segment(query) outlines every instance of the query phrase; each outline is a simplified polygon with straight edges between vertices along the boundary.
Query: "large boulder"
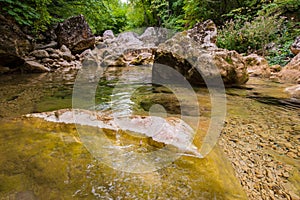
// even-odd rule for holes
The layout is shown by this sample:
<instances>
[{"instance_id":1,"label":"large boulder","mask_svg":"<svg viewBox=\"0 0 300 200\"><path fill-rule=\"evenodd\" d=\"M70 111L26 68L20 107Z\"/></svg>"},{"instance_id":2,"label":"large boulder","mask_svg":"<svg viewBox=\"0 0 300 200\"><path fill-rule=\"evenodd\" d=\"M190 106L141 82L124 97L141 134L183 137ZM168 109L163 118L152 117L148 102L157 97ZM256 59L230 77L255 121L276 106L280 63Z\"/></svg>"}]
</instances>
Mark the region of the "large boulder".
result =
<instances>
[{"instance_id":1,"label":"large boulder","mask_svg":"<svg viewBox=\"0 0 300 200\"><path fill-rule=\"evenodd\" d=\"M85 50L94 46L95 42L95 36L93 35L91 30L83 15L77 15L79 16L72 17L59 24L58 25L55 31L56 31L57 39L59 46L65 45L66 46L74 53L79 53Z\"/></svg>"},{"instance_id":2,"label":"large boulder","mask_svg":"<svg viewBox=\"0 0 300 200\"><path fill-rule=\"evenodd\" d=\"M169 30L164 28L153 27L149 27L137 38L140 40L144 43L144 46L152 47L156 47L161 43L165 41L166 41L166 39L171 37L171 36L175 34L173 32Z\"/></svg>"},{"instance_id":3,"label":"large boulder","mask_svg":"<svg viewBox=\"0 0 300 200\"><path fill-rule=\"evenodd\" d=\"M30 52L33 48L33 46L29 37L24 33L21 30L14 22L14 21L8 19L1 15L0 16L0 36L1 34L0 41L0 64L1 66L13 68L21 66L24 62L24 56Z\"/></svg>"},{"instance_id":4,"label":"large boulder","mask_svg":"<svg viewBox=\"0 0 300 200\"><path fill-rule=\"evenodd\" d=\"M291 46L291 50L293 54L297 55L300 51L300 36L298 36L295 40L293 44Z\"/></svg>"},{"instance_id":5,"label":"large boulder","mask_svg":"<svg viewBox=\"0 0 300 200\"><path fill-rule=\"evenodd\" d=\"M243 57L235 51L230 51L223 49L219 49L215 47L211 48L206 48L206 45L202 46L204 40L198 38L202 38L197 36L196 31L190 31L178 33L164 43L160 45L155 53L155 57L153 69L153 81L156 82L162 80L182 80L181 75L192 85L205 85L207 80L218 80L220 75L225 85L229 86L234 85L240 85L246 83L249 77L248 76L246 65ZM167 68L170 67L174 69L181 74L172 73ZM213 44L212 42L208 42L208 44ZM192 32L195 34L187 34ZM197 26L200 27L199 23Z\"/></svg>"},{"instance_id":6,"label":"large boulder","mask_svg":"<svg viewBox=\"0 0 300 200\"><path fill-rule=\"evenodd\" d=\"M256 54L251 54L245 57L244 57L246 65L247 65L247 70L250 76L256 77L269 78L271 75L271 69L266 59Z\"/></svg>"},{"instance_id":7,"label":"large boulder","mask_svg":"<svg viewBox=\"0 0 300 200\"><path fill-rule=\"evenodd\" d=\"M281 81L291 83L300 83L300 54L298 54L279 72L278 77L279 77Z\"/></svg>"}]
</instances>

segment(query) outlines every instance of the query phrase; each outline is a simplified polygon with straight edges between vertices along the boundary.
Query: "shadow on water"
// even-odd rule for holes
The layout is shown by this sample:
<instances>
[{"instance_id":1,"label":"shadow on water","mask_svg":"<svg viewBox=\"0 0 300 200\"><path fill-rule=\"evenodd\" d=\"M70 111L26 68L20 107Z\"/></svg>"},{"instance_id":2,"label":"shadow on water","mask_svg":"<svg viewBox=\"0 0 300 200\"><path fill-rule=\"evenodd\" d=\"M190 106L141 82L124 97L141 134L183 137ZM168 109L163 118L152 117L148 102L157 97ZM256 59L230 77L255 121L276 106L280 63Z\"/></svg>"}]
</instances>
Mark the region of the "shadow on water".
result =
<instances>
[{"instance_id":1,"label":"shadow on water","mask_svg":"<svg viewBox=\"0 0 300 200\"><path fill-rule=\"evenodd\" d=\"M247 98L253 99L257 101L262 103L271 105L276 106L287 109L300 109L300 101L295 99L288 99L278 98L267 96L258 96L252 95L254 96L248 96Z\"/></svg>"}]
</instances>

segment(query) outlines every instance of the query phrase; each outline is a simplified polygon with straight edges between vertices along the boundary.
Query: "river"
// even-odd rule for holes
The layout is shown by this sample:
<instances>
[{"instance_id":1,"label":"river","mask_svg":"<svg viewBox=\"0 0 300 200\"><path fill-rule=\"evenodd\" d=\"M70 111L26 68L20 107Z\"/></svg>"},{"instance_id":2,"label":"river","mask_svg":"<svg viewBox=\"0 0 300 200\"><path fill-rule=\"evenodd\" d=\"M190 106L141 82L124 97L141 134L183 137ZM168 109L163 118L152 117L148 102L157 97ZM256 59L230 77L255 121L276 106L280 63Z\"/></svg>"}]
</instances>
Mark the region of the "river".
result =
<instances>
[{"instance_id":1,"label":"river","mask_svg":"<svg viewBox=\"0 0 300 200\"><path fill-rule=\"evenodd\" d=\"M62 73L4 75L0 77L0 199L260 199L268 199L273 195L275 199L291 199L299 196L300 186L300 111L299 104L291 101L283 91L285 85L264 80L253 78L242 88L226 88L227 100L227 114L223 130L218 142L211 152L204 158L185 156L180 157L166 166L155 171L144 173L134 173L116 170L95 158L81 140L74 124L68 124L48 122L42 119L24 117L24 114L49 111L72 107L72 98L73 86L76 79L76 72ZM163 112L156 112L161 117L176 117L181 113L178 104L168 89L161 87L153 88L148 79L149 68L129 67L120 69L111 68L98 84L95 99L96 104L95 109L104 112L113 112L122 115L132 113L139 115L149 115L149 104L154 103L163 105L167 114ZM211 104L208 90L204 88L194 88L199 104L201 125L198 129L193 142L197 147L201 147L201 139L208 129L211 115ZM99 129L92 127L85 127L90 133L100 135ZM136 143L134 139L126 137L121 141L125 144ZM134 93L126 93L130 85L136 89ZM127 76L121 76L123 71L127 71ZM139 151L139 147L127 151Z\"/></svg>"}]
</instances>

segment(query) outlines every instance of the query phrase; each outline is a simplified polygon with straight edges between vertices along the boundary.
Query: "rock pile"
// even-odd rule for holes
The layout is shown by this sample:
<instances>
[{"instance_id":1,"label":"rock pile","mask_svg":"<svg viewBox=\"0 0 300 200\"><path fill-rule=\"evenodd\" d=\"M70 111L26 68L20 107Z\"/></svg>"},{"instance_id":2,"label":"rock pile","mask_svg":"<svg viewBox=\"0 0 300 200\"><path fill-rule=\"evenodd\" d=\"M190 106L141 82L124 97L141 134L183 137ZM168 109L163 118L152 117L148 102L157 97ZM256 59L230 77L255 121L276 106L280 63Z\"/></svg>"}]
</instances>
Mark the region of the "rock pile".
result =
<instances>
[{"instance_id":1,"label":"rock pile","mask_svg":"<svg viewBox=\"0 0 300 200\"><path fill-rule=\"evenodd\" d=\"M58 69L75 68L80 68L84 54L79 54L83 51L89 48L93 48L95 43L95 37L92 33L87 23L82 15L72 17L59 24L55 30L56 34L54 38L58 41L51 41L46 44L34 44L33 40L30 40L30 37L23 33L17 25L0 15L0 32L3 36L0 40L0 73L9 73L18 70L25 72L35 72L39 73L53 71Z\"/></svg>"},{"instance_id":2,"label":"rock pile","mask_svg":"<svg viewBox=\"0 0 300 200\"><path fill-rule=\"evenodd\" d=\"M72 55L71 51L64 45L62 45L60 49L47 48L45 49L35 50L30 53L28 57L25 58L25 64L23 68L21 68L23 71L28 72L46 72L53 71L60 68L80 68L81 64L80 60L81 56L77 54L77 56Z\"/></svg>"},{"instance_id":3,"label":"rock pile","mask_svg":"<svg viewBox=\"0 0 300 200\"><path fill-rule=\"evenodd\" d=\"M297 193L298 188L294 188L292 183L293 177L299 176L299 171L296 170L300 163L300 147L296 145L299 143L299 138L300 126L296 122L300 120L290 117L282 118L282 115L276 115L277 111L271 110L261 107L259 109L255 108L249 104L246 109L255 113L260 112L254 117L261 116L263 117L252 119L244 119L238 116L232 116L226 120L225 127L221 136L219 143L231 162L241 183L248 195L248 198L252 200L263 199L300 199L300 193ZM275 116L271 118L266 116Z\"/></svg>"},{"instance_id":4,"label":"rock pile","mask_svg":"<svg viewBox=\"0 0 300 200\"><path fill-rule=\"evenodd\" d=\"M98 54L102 61L102 66L116 66L123 67L133 65L151 65L154 60L154 53L159 43L166 41L171 33L167 29L148 27L143 34L139 35L133 32L128 32L120 33L116 38L112 31L108 30L104 32L102 40L98 42L94 51Z\"/></svg>"}]
</instances>

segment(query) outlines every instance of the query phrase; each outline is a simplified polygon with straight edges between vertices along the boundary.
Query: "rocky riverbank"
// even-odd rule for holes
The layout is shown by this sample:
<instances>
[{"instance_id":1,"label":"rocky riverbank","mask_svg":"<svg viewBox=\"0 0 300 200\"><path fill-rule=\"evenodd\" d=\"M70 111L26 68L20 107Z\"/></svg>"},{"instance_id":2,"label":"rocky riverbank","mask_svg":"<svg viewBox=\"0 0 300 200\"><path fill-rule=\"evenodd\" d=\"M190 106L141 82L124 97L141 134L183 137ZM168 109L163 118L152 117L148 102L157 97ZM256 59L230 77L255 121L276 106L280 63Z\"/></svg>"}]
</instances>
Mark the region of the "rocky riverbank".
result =
<instances>
[{"instance_id":1,"label":"rocky riverbank","mask_svg":"<svg viewBox=\"0 0 300 200\"><path fill-rule=\"evenodd\" d=\"M180 50L192 49L191 58L200 59L202 54L210 55L220 73L226 86L238 86L247 82L249 75L284 83L287 82L298 85L277 85L270 98L274 98L276 102L271 102L264 104L255 100L267 98L261 93L253 91L257 99L244 95L248 91L244 89L232 92L228 88L228 116L219 143L230 161L240 182L247 194L249 199L283 199L296 200L300 199L300 139L299 100L299 86L300 56L298 43L293 44L292 49L297 56L281 71L281 67L270 67L264 58L254 54L244 57L236 52L217 48L215 44L216 28L212 21L205 22L188 31L177 34L173 37L167 38L164 31L153 28L149 28L141 35L131 32L119 34L116 38L111 31L106 31L102 37L94 37L82 16L77 16L66 21L58 26L56 33L56 39L44 44L32 45L29 38L17 28L9 29L5 20L0 22L9 35L14 29L18 36L6 40L0 47L6 49L6 53L0 53L1 62L0 73L6 73L1 81L0 91L1 101L0 118L13 117L32 112L39 112L71 107L72 89L78 69L82 68L82 61L86 58L90 58L91 63L98 67L125 67L133 65L154 65L174 63L172 67L179 72L195 86L202 85L204 82L197 70L187 62L187 58L180 57ZM23 72L52 72L26 78L20 81L15 75L6 75L19 70ZM285 96L283 101L289 101L293 104L292 108L278 105L280 98L275 95L284 95L284 87L289 87L285 90L291 94L291 98ZM166 102L173 105L168 108L177 114L181 112L171 97ZM260 87L270 84L266 82L259 82ZM226 185L221 185L222 191L226 190ZM187 179L184 182L186 186L191 179ZM173 50L177 51L178 55L173 55ZM70 28L73 24L77 24L74 29ZM176 47L180 42L182 49ZM188 192L193 193L193 189L189 188ZM162 103L158 97L156 103ZM193 43L200 45L193 48ZM201 111L207 112L206 106ZM78 36L70 37L73 33ZM161 73L163 77L169 75ZM53 84L59 76L57 83ZM214 193L218 188L213 188ZM197 163L202 161L190 161ZM15 45L16 41L19 45ZM196 67L204 67L200 65Z\"/></svg>"},{"instance_id":2,"label":"rocky riverbank","mask_svg":"<svg viewBox=\"0 0 300 200\"><path fill-rule=\"evenodd\" d=\"M290 108L287 106L273 106L256 102L246 98L228 95L228 106L229 104L228 116L221 136L219 142L228 158L231 162L236 174L240 181L249 198L254 200L261 199L283 199L296 200L300 199L300 158L300 129L299 108ZM240 108L236 110L232 106Z\"/></svg>"}]
</instances>

